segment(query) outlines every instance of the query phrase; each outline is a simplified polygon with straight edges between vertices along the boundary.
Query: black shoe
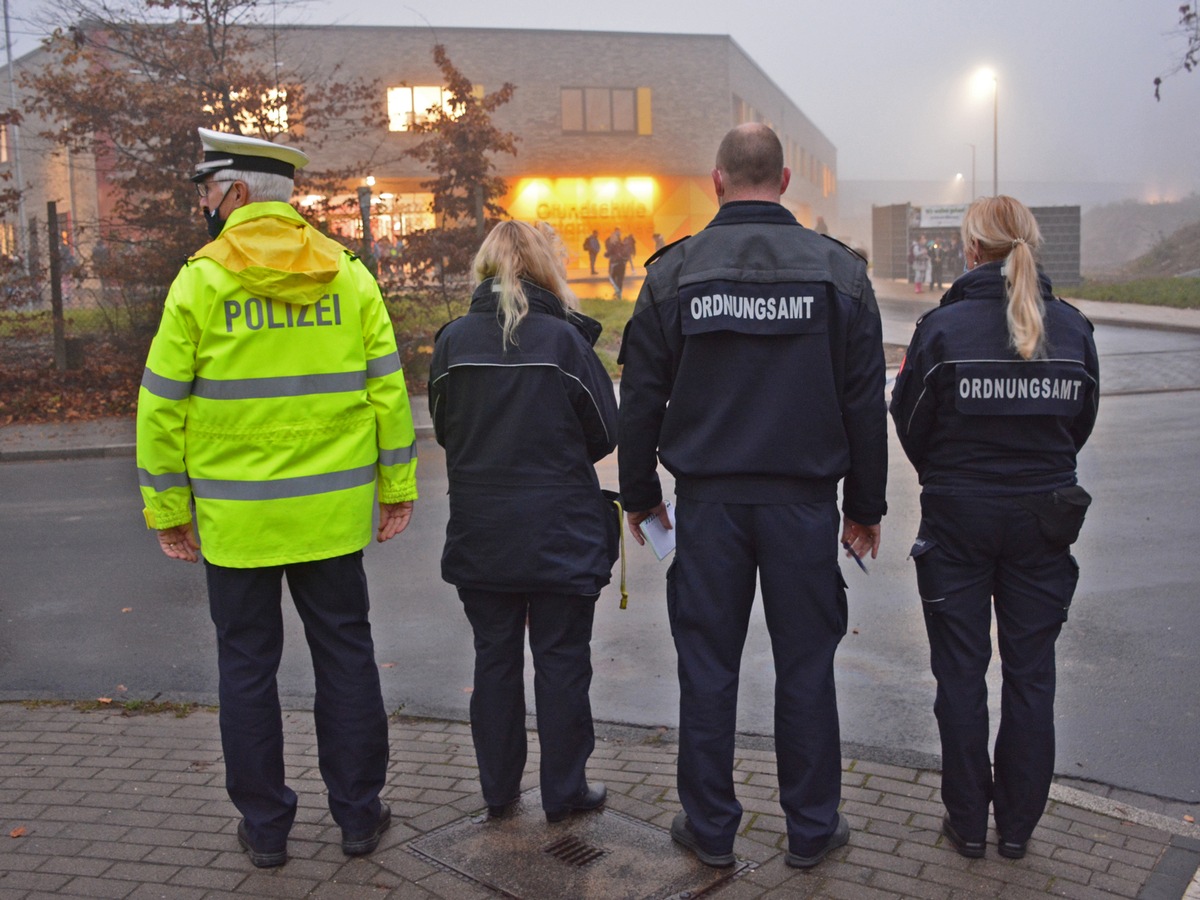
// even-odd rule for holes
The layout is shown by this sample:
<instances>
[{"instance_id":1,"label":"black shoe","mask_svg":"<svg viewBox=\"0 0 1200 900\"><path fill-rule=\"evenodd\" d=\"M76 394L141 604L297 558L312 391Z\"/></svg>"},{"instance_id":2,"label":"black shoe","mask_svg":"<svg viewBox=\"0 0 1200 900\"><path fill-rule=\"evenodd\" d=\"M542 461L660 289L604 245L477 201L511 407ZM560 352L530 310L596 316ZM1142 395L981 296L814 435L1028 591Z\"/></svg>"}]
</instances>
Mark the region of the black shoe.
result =
<instances>
[{"instance_id":1,"label":"black shoe","mask_svg":"<svg viewBox=\"0 0 1200 900\"><path fill-rule=\"evenodd\" d=\"M253 865L259 868L269 868L281 866L288 860L286 846L280 850L272 852L266 852L254 848L250 841L244 818L237 825L237 838L240 845L246 852Z\"/></svg>"},{"instance_id":2,"label":"black shoe","mask_svg":"<svg viewBox=\"0 0 1200 900\"><path fill-rule=\"evenodd\" d=\"M487 809L486 820L500 820L509 818L514 815L518 806L520 798L518 797L503 804L497 805L489 805Z\"/></svg>"},{"instance_id":3,"label":"black shoe","mask_svg":"<svg viewBox=\"0 0 1200 900\"><path fill-rule=\"evenodd\" d=\"M346 856L360 856L369 854L376 849L384 832L390 827L391 817L390 806L381 800L380 805L379 817L373 829L367 832L351 835L343 832L342 849Z\"/></svg>"},{"instance_id":4,"label":"black shoe","mask_svg":"<svg viewBox=\"0 0 1200 900\"><path fill-rule=\"evenodd\" d=\"M1010 842L1000 838L998 842L998 851L1001 856L1010 859L1021 859L1026 855L1027 847L1027 842Z\"/></svg>"},{"instance_id":5,"label":"black shoe","mask_svg":"<svg viewBox=\"0 0 1200 900\"><path fill-rule=\"evenodd\" d=\"M737 861L733 852L723 854L711 853L701 848L697 837L692 830L686 812L681 812L674 818L671 828L670 833L673 840L691 851L702 863L715 868L724 868L732 865Z\"/></svg>"},{"instance_id":6,"label":"black shoe","mask_svg":"<svg viewBox=\"0 0 1200 900\"><path fill-rule=\"evenodd\" d=\"M567 803L563 809L551 811L547 810L545 814L548 822L555 823L563 821L570 815L574 813L594 810L604 805L607 794L606 786L601 782L591 786L586 786L582 793Z\"/></svg>"},{"instance_id":7,"label":"black shoe","mask_svg":"<svg viewBox=\"0 0 1200 900\"><path fill-rule=\"evenodd\" d=\"M806 869L815 866L822 861L829 852L847 844L849 840L850 828L845 816L839 813L837 824L833 833L822 847L815 853L809 856L802 856L788 851L785 860L787 865L794 868Z\"/></svg>"},{"instance_id":8,"label":"black shoe","mask_svg":"<svg viewBox=\"0 0 1200 900\"><path fill-rule=\"evenodd\" d=\"M966 841L952 826L949 814L943 816L942 833L961 856L968 858L982 858L985 854L986 843L982 841Z\"/></svg>"}]
</instances>

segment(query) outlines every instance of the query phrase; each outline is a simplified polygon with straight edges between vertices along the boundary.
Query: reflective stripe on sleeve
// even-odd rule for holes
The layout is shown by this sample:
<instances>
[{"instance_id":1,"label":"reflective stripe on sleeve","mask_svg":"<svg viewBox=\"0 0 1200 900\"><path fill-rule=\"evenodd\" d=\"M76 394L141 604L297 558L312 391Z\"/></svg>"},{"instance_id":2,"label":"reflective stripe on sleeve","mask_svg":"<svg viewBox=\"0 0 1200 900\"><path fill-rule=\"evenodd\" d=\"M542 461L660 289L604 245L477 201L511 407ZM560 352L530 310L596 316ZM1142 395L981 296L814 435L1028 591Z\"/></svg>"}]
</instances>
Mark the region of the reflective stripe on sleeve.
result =
<instances>
[{"instance_id":1,"label":"reflective stripe on sleeve","mask_svg":"<svg viewBox=\"0 0 1200 900\"><path fill-rule=\"evenodd\" d=\"M191 394L193 382L170 379L155 373L151 369L145 368L141 384L150 393L168 400L176 401L185 399Z\"/></svg>"},{"instance_id":2,"label":"reflective stripe on sleeve","mask_svg":"<svg viewBox=\"0 0 1200 900\"><path fill-rule=\"evenodd\" d=\"M417 456L415 444L411 444L406 447L388 450L381 449L379 452L379 464L386 466L390 466L404 464L408 463L417 458Z\"/></svg>"},{"instance_id":3,"label":"reflective stripe on sleeve","mask_svg":"<svg viewBox=\"0 0 1200 900\"><path fill-rule=\"evenodd\" d=\"M147 487L160 492L171 488L188 487L190 482L186 472L163 473L155 475L142 468L138 468L138 478L140 487Z\"/></svg>"},{"instance_id":4,"label":"reflective stripe on sleeve","mask_svg":"<svg viewBox=\"0 0 1200 900\"><path fill-rule=\"evenodd\" d=\"M336 472L263 481L206 479L194 478L192 482L193 492L199 500L237 500L248 501L282 499L308 496L364 486L373 483L375 478L375 464Z\"/></svg>"},{"instance_id":5,"label":"reflective stripe on sleeve","mask_svg":"<svg viewBox=\"0 0 1200 900\"><path fill-rule=\"evenodd\" d=\"M216 380L197 377L192 388L193 396L214 400L238 400L304 396L314 394L348 392L365 389L366 371L259 378Z\"/></svg>"},{"instance_id":6,"label":"reflective stripe on sleeve","mask_svg":"<svg viewBox=\"0 0 1200 900\"><path fill-rule=\"evenodd\" d=\"M391 353L367 361L366 372L366 378L380 378L402 370L401 362L397 350Z\"/></svg>"}]
</instances>

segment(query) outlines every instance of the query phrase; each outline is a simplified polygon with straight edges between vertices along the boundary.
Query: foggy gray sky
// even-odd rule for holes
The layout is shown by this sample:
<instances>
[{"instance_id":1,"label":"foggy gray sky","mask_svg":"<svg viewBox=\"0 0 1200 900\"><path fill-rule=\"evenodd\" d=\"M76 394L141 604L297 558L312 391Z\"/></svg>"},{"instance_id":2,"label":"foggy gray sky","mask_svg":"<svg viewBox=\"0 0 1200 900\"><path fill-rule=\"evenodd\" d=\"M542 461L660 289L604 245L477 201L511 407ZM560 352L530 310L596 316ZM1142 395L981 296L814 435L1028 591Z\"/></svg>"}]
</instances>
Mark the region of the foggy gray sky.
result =
<instances>
[{"instance_id":1,"label":"foggy gray sky","mask_svg":"<svg viewBox=\"0 0 1200 900\"><path fill-rule=\"evenodd\" d=\"M973 89L972 76L985 65L997 73L999 88L1000 190L1007 182L1107 182L1140 184L1140 199L1175 199L1200 190L1200 72L1178 74L1165 81L1162 102L1154 101L1152 81L1181 56L1182 40L1172 36L1180 0L767 0L719 3L714 0L528 0L500 4L492 0L413 0L407 4L381 0L316 0L280 12L279 19L314 24L498 27L729 34L837 146L840 179L952 180L958 172L970 179L971 143L976 145L976 173L981 193L990 191L992 172L992 100L990 90ZM41 4L26 0L9 0L14 32L28 32ZM23 53L34 44L25 36L15 46Z\"/></svg>"}]
</instances>

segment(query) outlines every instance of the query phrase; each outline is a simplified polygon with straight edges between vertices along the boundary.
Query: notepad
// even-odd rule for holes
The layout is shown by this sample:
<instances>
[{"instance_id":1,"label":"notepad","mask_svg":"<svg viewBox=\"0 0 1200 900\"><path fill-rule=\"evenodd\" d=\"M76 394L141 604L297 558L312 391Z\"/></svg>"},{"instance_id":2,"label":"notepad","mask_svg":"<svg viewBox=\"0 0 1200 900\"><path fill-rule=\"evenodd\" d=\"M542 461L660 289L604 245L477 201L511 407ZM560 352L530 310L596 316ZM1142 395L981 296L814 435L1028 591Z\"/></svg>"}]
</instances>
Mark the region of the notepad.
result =
<instances>
[{"instance_id":1,"label":"notepad","mask_svg":"<svg viewBox=\"0 0 1200 900\"><path fill-rule=\"evenodd\" d=\"M656 557L661 561L675 549L676 541L676 534L674 529L675 519L675 510L668 500L665 505L672 529L665 528L656 515L647 518L640 523L641 529Z\"/></svg>"}]
</instances>

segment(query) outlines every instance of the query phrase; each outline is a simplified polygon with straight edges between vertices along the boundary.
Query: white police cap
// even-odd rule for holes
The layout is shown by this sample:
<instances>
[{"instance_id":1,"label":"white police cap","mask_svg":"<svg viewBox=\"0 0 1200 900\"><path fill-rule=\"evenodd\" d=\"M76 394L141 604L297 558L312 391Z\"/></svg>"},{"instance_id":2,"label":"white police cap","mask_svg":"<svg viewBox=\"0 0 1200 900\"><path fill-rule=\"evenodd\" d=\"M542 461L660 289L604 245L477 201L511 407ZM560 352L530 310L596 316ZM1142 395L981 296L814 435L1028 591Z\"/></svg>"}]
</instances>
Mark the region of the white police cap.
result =
<instances>
[{"instance_id":1,"label":"white police cap","mask_svg":"<svg viewBox=\"0 0 1200 900\"><path fill-rule=\"evenodd\" d=\"M199 183L209 176L224 169L263 172L282 175L288 178L294 178L296 169L304 167L310 161L307 155L293 147L243 135L198 128L204 151L204 161L196 166L191 181Z\"/></svg>"}]
</instances>

